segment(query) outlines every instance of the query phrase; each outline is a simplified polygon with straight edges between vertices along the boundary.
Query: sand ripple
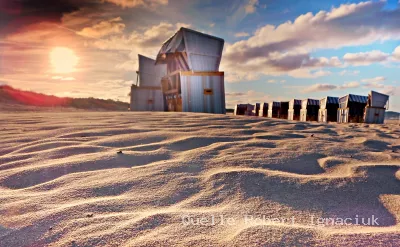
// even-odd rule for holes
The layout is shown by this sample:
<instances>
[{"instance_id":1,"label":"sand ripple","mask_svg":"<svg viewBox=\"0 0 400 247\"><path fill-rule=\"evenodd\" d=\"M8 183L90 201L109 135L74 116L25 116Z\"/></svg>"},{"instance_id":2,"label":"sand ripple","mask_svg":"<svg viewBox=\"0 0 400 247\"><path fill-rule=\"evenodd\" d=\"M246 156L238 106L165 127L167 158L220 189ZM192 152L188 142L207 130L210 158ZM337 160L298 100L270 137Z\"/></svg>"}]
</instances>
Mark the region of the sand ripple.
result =
<instances>
[{"instance_id":1,"label":"sand ripple","mask_svg":"<svg viewBox=\"0 0 400 247\"><path fill-rule=\"evenodd\" d=\"M184 113L102 113L71 112L55 113L21 113L15 114L1 114L0 128L2 137L0 143L0 247L25 246L337 246L345 243L351 246L400 246L400 129L398 125L351 125L307 123L272 119ZM379 218L379 225L367 226L352 224L347 226L331 225L318 225L310 221L311 216L319 218L367 218L373 216ZM183 217L202 218L219 217L234 218L234 224L184 224ZM295 222L244 221L246 215L283 219L295 218Z\"/></svg>"}]
</instances>

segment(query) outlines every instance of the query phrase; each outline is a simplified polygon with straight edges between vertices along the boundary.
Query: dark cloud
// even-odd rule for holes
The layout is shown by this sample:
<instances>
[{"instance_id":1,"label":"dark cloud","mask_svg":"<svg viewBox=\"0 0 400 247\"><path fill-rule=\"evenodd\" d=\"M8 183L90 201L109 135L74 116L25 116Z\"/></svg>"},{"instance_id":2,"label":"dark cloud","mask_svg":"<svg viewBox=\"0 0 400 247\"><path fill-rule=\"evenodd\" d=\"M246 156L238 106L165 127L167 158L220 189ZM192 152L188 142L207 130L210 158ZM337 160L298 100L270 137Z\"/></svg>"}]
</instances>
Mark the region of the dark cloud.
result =
<instances>
[{"instance_id":1,"label":"dark cloud","mask_svg":"<svg viewBox=\"0 0 400 247\"><path fill-rule=\"evenodd\" d=\"M242 60L243 58L247 59L251 59L263 57L268 57L271 53L275 52L279 52L288 50L290 48L300 45L301 41L299 40L292 39L290 40L286 40L265 45L261 47L258 46L252 47L248 43L244 43L243 46L240 51L232 53L228 53L225 55L226 59L233 60L237 60L235 61Z\"/></svg>"},{"instance_id":2,"label":"dark cloud","mask_svg":"<svg viewBox=\"0 0 400 247\"><path fill-rule=\"evenodd\" d=\"M260 71L288 72L299 69L303 68L310 69L318 69L326 67L337 67L341 66L340 60L336 57L331 58L329 59L324 57L316 58L312 57L307 53L303 53L299 54L277 54L276 56L272 55L261 60L256 63L246 64L241 67L249 71L253 70ZM226 61L225 64L229 67L233 67L236 65L231 61Z\"/></svg>"},{"instance_id":3,"label":"dark cloud","mask_svg":"<svg viewBox=\"0 0 400 247\"><path fill-rule=\"evenodd\" d=\"M5 1L1 0L0 3L0 33L3 35L13 32L27 25L45 21L50 22L60 22L61 18L64 14L73 12L85 7L95 8L99 2L91 0L87 1L83 0L26 0L15 1L17 0Z\"/></svg>"},{"instance_id":4,"label":"dark cloud","mask_svg":"<svg viewBox=\"0 0 400 247\"><path fill-rule=\"evenodd\" d=\"M289 71L297 69L302 67L302 65L307 63L310 59L310 58L309 54L296 54L294 55L288 56L284 56L281 58L277 59L273 59L269 61L269 65L274 67L275 68L279 71Z\"/></svg>"}]
</instances>

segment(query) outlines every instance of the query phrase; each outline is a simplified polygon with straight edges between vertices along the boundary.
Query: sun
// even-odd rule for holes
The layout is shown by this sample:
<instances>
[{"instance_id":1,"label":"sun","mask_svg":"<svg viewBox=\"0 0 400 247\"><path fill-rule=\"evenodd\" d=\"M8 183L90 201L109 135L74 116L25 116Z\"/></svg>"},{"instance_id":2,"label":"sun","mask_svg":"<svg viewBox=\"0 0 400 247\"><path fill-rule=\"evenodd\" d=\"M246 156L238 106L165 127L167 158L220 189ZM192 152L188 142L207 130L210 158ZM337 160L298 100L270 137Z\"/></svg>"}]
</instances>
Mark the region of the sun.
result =
<instances>
[{"instance_id":1,"label":"sun","mask_svg":"<svg viewBox=\"0 0 400 247\"><path fill-rule=\"evenodd\" d=\"M56 47L51 50L50 55L50 61L53 67L55 73L70 73L74 71L76 66L78 63L79 59L74 52L74 51L68 48L64 47Z\"/></svg>"}]
</instances>

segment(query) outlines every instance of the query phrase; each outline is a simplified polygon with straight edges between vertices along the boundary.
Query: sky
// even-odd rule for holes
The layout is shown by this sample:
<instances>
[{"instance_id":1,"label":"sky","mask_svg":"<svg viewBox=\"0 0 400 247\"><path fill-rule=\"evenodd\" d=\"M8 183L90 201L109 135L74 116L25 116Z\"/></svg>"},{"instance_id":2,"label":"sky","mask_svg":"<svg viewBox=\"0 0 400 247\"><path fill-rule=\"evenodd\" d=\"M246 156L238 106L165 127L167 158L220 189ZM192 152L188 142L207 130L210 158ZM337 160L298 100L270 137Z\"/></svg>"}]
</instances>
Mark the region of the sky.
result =
<instances>
[{"instance_id":1,"label":"sky","mask_svg":"<svg viewBox=\"0 0 400 247\"><path fill-rule=\"evenodd\" d=\"M238 103L251 103L310 98L318 99L328 96L343 96L349 93L363 95L373 90L390 95L389 110L400 111L400 0L375 1L309 0L218 0L57 0L18 0L0 1L0 84L7 84L17 88L60 96L81 97L93 97L129 101L130 85L136 81L136 71L138 67L137 54L155 58L163 42L171 36L181 27L187 27L225 39L224 51L219 71L225 71L226 107L231 108Z\"/></svg>"}]
</instances>

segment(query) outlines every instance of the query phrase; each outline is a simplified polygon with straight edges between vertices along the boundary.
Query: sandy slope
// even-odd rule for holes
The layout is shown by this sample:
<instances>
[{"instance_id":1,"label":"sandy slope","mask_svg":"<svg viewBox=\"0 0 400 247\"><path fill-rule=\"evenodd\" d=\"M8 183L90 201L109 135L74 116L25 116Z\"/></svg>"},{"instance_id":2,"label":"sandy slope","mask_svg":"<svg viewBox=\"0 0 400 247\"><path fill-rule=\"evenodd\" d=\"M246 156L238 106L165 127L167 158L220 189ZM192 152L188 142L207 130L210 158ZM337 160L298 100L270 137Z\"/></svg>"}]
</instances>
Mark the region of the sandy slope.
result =
<instances>
[{"instance_id":1,"label":"sandy slope","mask_svg":"<svg viewBox=\"0 0 400 247\"><path fill-rule=\"evenodd\" d=\"M226 246L400 246L400 127L396 125L372 125L352 124L346 125L293 122L283 120L215 115L175 113L100 113L71 112L55 113L46 112L37 113L0 113L0 246ZM311 220L311 216L318 218L353 218L353 225L317 224ZM380 226L363 226L354 224L354 218L370 218L373 214ZM211 219L214 215L216 224L196 225L186 217ZM267 219L276 218L283 221L254 220L263 216ZM221 225L221 214L225 220ZM232 219L228 225L225 219ZM124 154L117 154L120 149Z\"/></svg>"}]
</instances>

